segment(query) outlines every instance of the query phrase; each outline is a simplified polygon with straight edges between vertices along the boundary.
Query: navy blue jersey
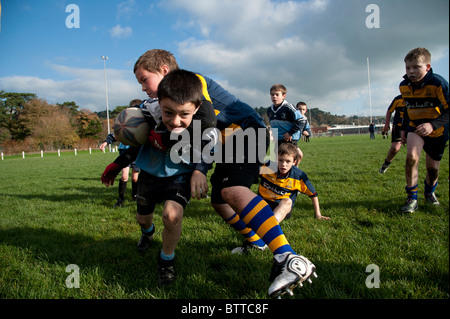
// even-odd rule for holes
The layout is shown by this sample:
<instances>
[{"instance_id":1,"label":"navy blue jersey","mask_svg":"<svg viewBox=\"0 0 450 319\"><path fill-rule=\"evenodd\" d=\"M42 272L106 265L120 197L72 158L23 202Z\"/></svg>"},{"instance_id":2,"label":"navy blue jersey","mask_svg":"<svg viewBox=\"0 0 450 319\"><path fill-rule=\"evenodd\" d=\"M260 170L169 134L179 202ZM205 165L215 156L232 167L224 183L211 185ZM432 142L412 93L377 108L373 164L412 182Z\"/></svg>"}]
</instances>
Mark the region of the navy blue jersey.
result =
<instances>
[{"instance_id":1,"label":"navy blue jersey","mask_svg":"<svg viewBox=\"0 0 450 319\"><path fill-rule=\"evenodd\" d=\"M282 140L284 135L287 133L291 134L293 140L295 141L299 140L301 134L305 128L307 123L307 119L302 115L300 111L291 104L285 100L280 106L276 107L273 105L267 109L267 113L272 129L278 129L278 134L277 136L278 140Z\"/></svg>"}]
</instances>

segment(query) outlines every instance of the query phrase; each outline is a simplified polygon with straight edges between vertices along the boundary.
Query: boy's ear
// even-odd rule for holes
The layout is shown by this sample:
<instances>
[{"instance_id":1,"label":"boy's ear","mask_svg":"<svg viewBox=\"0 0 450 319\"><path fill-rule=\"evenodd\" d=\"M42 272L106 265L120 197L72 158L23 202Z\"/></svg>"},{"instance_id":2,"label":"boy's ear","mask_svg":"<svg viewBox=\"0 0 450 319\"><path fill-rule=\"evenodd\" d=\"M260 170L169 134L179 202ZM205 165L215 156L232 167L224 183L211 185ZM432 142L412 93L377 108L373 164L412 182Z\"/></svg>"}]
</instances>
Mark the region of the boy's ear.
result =
<instances>
[{"instance_id":1,"label":"boy's ear","mask_svg":"<svg viewBox=\"0 0 450 319\"><path fill-rule=\"evenodd\" d=\"M427 64L426 67L427 73L431 68L431 64Z\"/></svg>"},{"instance_id":2,"label":"boy's ear","mask_svg":"<svg viewBox=\"0 0 450 319\"><path fill-rule=\"evenodd\" d=\"M197 105L194 111L194 114L196 114L199 109L201 105L202 104L198 105Z\"/></svg>"},{"instance_id":3,"label":"boy's ear","mask_svg":"<svg viewBox=\"0 0 450 319\"><path fill-rule=\"evenodd\" d=\"M166 65L162 65L161 68L161 72L163 76L166 76L170 71L169 67Z\"/></svg>"}]
</instances>

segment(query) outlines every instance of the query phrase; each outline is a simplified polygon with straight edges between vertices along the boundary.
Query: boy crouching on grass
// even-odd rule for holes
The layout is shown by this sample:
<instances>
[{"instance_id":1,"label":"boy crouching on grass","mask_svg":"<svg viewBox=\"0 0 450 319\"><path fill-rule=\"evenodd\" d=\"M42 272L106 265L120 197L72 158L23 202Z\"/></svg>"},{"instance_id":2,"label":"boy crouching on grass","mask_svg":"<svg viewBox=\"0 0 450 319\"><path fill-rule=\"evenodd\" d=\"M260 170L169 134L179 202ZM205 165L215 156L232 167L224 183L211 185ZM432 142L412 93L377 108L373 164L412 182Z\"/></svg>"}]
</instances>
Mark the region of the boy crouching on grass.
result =
<instances>
[{"instance_id":1,"label":"boy crouching on grass","mask_svg":"<svg viewBox=\"0 0 450 319\"><path fill-rule=\"evenodd\" d=\"M273 172L267 164L263 167L260 175L261 179L258 191L259 195L265 199L272 209L279 223L285 219L290 219L298 192L303 193L311 198L315 214L315 218L328 220L331 218L321 215L319 202L317 192L304 172L297 167L300 163L302 159L297 147L291 144L281 144L278 148L278 172Z\"/></svg>"},{"instance_id":2,"label":"boy crouching on grass","mask_svg":"<svg viewBox=\"0 0 450 319\"><path fill-rule=\"evenodd\" d=\"M261 169L260 177L261 179L258 191L258 194L266 201L273 211L276 219L280 223L285 219L289 219L292 214L292 210L299 192L305 194L311 198L316 219L330 220L330 217L321 215L318 194L305 173L297 167L302 159L302 152L299 153L299 149L294 144L284 143L278 146L278 169L275 173L270 167L270 163L266 163ZM251 238L247 238L243 245L232 250L232 253L237 253L239 254L246 253L249 248L254 248L264 250L266 246L261 247L254 244L259 238L255 236Z\"/></svg>"}]
</instances>

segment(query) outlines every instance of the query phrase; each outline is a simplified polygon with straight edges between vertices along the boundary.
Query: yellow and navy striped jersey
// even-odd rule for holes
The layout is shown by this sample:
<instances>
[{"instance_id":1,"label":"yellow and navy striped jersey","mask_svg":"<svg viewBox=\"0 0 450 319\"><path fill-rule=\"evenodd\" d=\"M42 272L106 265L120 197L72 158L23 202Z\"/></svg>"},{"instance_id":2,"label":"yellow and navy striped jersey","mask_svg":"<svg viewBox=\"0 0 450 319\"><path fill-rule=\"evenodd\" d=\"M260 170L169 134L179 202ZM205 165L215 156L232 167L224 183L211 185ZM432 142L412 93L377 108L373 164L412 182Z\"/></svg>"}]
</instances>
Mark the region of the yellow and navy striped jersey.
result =
<instances>
[{"instance_id":1,"label":"yellow and navy striped jersey","mask_svg":"<svg viewBox=\"0 0 450 319\"><path fill-rule=\"evenodd\" d=\"M278 202L283 199L288 198L292 199L292 205L294 205L297 195L299 192L311 197L317 196L317 193L307 176L307 174L297 167L293 166L286 176L281 176L270 168L270 161L261 167L260 179L261 177L258 194L267 201Z\"/></svg>"},{"instance_id":2,"label":"yellow and navy striped jersey","mask_svg":"<svg viewBox=\"0 0 450 319\"><path fill-rule=\"evenodd\" d=\"M444 134L444 126L448 121L448 112L449 90L448 82L440 76L436 74L430 69L420 85L414 85L406 75L400 84L399 88L404 101L406 109L405 118L408 122L404 121L403 128L414 132L414 128L423 123L430 122L435 129L428 137L438 137ZM447 118L446 122L441 118L444 114Z\"/></svg>"},{"instance_id":3,"label":"yellow and navy striped jersey","mask_svg":"<svg viewBox=\"0 0 450 319\"><path fill-rule=\"evenodd\" d=\"M405 104L403 99L401 95L397 95L399 96L395 97L388 108L388 112L391 113L395 112L393 122L393 126L400 126L402 125L402 121L405 110Z\"/></svg>"}]
</instances>

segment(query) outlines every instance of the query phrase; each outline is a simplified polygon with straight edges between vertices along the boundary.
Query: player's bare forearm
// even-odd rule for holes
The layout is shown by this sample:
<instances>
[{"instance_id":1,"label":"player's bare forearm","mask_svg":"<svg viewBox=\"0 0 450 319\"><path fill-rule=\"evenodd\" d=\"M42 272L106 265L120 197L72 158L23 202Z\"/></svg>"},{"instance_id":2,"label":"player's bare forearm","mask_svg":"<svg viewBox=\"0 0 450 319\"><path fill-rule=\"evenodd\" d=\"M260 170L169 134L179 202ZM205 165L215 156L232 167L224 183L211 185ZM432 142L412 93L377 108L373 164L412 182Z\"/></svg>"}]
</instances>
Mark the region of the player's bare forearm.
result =
<instances>
[{"instance_id":1,"label":"player's bare forearm","mask_svg":"<svg viewBox=\"0 0 450 319\"><path fill-rule=\"evenodd\" d=\"M313 207L315 214L315 218L321 220L319 219L330 220L330 217L324 216L322 216L320 210L320 206L319 201L317 196L311 198L313 206Z\"/></svg>"}]
</instances>

